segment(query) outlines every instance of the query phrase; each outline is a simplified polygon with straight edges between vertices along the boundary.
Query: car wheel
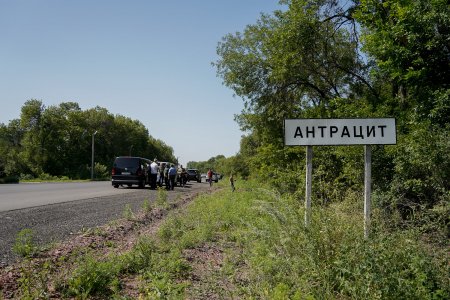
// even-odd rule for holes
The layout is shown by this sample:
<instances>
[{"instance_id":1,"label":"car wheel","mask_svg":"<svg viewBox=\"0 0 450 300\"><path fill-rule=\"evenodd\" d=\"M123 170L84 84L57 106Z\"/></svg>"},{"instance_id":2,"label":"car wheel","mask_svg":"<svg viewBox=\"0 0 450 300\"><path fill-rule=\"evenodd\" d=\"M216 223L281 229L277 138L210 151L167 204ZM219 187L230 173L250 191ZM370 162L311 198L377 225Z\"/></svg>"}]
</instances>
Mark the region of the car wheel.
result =
<instances>
[{"instance_id":1,"label":"car wheel","mask_svg":"<svg viewBox=\"0 0 450 300\"><path fill-rule=\"evenodd\" d=\"M128 187L132 187L132 184L127 184Z\"/></svg>"},{"instance_id":2,"label":"car wheel","mask_svg":"<svg viewBox=\"0 0 450 300\"><path fill-rule=\"evenodd\" d=\"M117 183L115 186L114 184L114 188L118 188L119 186Z\"/></svg>"}]
</instances>

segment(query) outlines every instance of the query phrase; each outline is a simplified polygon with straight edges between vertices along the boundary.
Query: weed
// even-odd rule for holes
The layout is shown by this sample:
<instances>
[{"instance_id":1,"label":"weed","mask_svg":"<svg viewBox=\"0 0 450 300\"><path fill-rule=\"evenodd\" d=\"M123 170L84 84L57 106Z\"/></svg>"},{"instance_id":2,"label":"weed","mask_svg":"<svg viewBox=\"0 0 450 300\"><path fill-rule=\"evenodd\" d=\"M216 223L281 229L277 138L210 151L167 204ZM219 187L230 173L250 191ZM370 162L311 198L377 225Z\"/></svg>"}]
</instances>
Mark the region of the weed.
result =
<instances>
[{"instance_id":1,"label":"weed","mask_svg":"<svg viewBox=\"0 0 450 300\"><path fill-rule=\"evenodd\" d=\"M149 268L152 263L152 259L157 249L154 242L148 238L141 238L136 244L130 252L124 255L121 259L121 268L122 272L127 273L138 273Z\"/></svg>"},{"instance_id":2,"label":"weed","mask_svg":"<svg viewBox=\"0 0 450 300\"><path fill-rule=\"evenodd\" d=\"M158 188L156 203L156 206L162 208L166 209L169 207L168 200L168 194L166 189L162 188Z\"/></svg>"},{"instance_id":3,"label":"weed","mask_svg":"<svg viewBox=\"0 0 450 300\"><path fill-rule=\"evenodd\" d=\"M34 242L33 237L33 231L30 229L22 229L17 235L15 242L13 246L13 252L22 257L30 257L36 253L37 249L37 248Z\"/></svg>"},{"instance_id":4,"label":"weed","mask_svg":"<svg viewBox=\"0 0 450 300\"><path fill-rule=\"evenodd\" d=\"M145 299L184 299L184 292L186 287L186 283L179 283L171 279L167 274L163 273L154 273L148 272L145 276L147 279L145 284L141 288L141 293L145 295Z\"/></svg>"},{"instance_id":5,"label":"weed","mask_svg":"<svg viewBox=\"0 0 450 300\"><path fill-rule=\"evenodd\" d=\"M45 263L41 265L32 265L30 260L25 260L23 265L21 266L20 277L18 280L19 289L18 290L18 294L20 295L20 299L47 299L49 294L48 285L50 271L50 267L49 263Z\"/></svg>"},{"instance_id":6,"label":"weed","mask_svg":"<svg viewBox=\"0 0 450 300\"><path fill-rule=\"evenodd\" d=\"M69 278L67 286L67 291L68 296L74 296L80 299L86 299L94 295L104 295L102 296L110 295L119 288L119 283L117 279L118 269L117 264L115 264L113 260L109 261L99 261L91 255L88 255L80 261L79 267L74 270L71 277Z\"/></svg>"},{"instance_id":7,"label":"weed","mask_svg":"<svg viewBox=\"0 0 450 300\"><path fill-rule=\"evenodd\" d=\"M130 204L126 204L124 208L123 215L124 218L130 221L134 219L134 217L135 217Z\"/></svg>"},{"instance_id":8,"label":"weed","mask_svg":"<svg viewBox=\"0 0 450 300\"><path fill-rule=\"evenodd\" d=\"M148 198L145 198L143 203L142 205L142 209L146 214L150 212L151 211L151 207L150 202Z\"/></svg>"}]
</instances>

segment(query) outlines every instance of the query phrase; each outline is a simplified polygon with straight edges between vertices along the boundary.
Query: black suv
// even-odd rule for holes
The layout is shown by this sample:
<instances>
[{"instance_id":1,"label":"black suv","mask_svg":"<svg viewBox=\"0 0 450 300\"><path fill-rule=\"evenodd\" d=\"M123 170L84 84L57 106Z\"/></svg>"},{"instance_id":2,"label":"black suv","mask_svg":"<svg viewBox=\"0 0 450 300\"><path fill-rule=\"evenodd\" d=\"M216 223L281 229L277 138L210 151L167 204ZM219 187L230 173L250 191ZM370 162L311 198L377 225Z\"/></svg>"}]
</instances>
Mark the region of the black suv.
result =
<instances>
[{"instance_id":1,"label":"black suv","mask_svg":"<svg viewBox=\"0 0 450 300\"><path fill-rule=\"evenodd\" d=\"M189 180L194 180L198 182L199 184L201 181L201 176L200 172L196 169L187 169L188 179Z\"/></svg>"},{"instance_id":2,"label":"black suv","mask_svg":"<svg viewBox=\"0 0 450 300\"><path fill-rule=\"evenodd\" d=\"M147 178L147 172L148 166L152 163L149 159L138 157L116 157L113 166L111 174L112 176L111 182L113 187L118 188L120 184L121 186L126 185L130 187L133 185L138 185L141 189L148 183Z\"/></svg>"}]
</instances>

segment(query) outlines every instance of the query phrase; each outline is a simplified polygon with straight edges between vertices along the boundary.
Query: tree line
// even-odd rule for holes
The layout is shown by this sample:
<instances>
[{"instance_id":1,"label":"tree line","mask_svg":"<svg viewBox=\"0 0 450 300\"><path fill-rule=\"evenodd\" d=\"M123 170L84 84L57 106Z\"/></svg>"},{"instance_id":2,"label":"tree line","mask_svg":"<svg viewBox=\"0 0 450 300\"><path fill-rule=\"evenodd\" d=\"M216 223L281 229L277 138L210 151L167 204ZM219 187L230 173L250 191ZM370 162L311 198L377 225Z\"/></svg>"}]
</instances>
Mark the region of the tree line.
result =
<instances>
[{"instance_id":1,"label":"tree line","mask_svg":"<svg viewBox=\"0 0 450 300\"><path fill-rule=\"evenodd\" d=\"M426 212L430 218L442 224L448 223L450 191L450 7L447 0L417 0L395 1L391 0L335 1L281 0L283 8L270 14L262 14L256 23L247 26L243 31L224 36L217 48L218 58L214 63L219 77L244 103L244 109L235 118L245 134L241 140L239 153L222 161L221 165L225 170L269 182L281 192L297 193L300 197L304 195L305 147L283 147L283 120L303 118L352 118L395 117L397 122L397 146L373 146L372 171L375 204L387 213L398 213L405 220L417 217L419 212ZM363 146L341 147L314 147L313 193L315 204L342 200L351 191L362 191L364 172Z\"/></svg>"},{"instance_id":2,"label":"tree line","mask_svg":"<svg viewBox=\"0 0 450 300\"><path fill-rule=\"evenodd\" d=\"M120 115L112 115L106 108L97 107L82 111L76 102L64 102L58 105L46 107L40 100L32 99L25 102L21 109L20 118L12 120L7 124L0 123L0 178L9 178L13 180L19 178L33 178L53 176L74 179L90 179L91 169L92 137L96 131L94 140L95 152L95 178L102 178L109 177L110 170L115 157L125 155L139 156L169 161L176 161L172 148L162 141L151 136L147 128L139 121Z\"/></svg>"}]
</instances>

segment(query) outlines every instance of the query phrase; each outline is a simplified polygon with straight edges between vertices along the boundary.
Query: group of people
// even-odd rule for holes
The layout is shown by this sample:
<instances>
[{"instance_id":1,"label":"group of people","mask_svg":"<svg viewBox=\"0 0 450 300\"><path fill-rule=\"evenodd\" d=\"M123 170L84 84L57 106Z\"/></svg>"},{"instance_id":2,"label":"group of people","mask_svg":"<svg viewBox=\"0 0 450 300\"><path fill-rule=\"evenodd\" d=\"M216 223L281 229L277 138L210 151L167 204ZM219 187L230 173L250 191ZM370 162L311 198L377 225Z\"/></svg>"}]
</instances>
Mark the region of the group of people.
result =
<instances>
[{"instance_id":1,"label":"group of people","mask_svg":"<svg viewBox=\"0 0 450 300\"><path fill-rule=\"evenodd\" d=\"M151 189L155 189L159 186L165 185L167 190L173 190L176 184L177 176L179 180L182 187L187 183L187 173L185 169L181 164L177 169L175 164L171 164L166 162L160 162L155 158L149 166L147 172L148 176L148 180Z\"/></svg>"},{"instance_id":2,"label":"group of people","mask_svg":"<svg viewBox=\"0 0 450 300\"><path fill-rule=\"evenodd\" d=\"M158 185L161 186L165 184L167 190L174 190L176 183L177 174L180 179L180 182L183 187L187 180L187 174L185 170L182 165L177 169L174 164L166 163L159 163L156 157L149 166L147 171L149 184L151 189L156 189ZM207 173L207 180L212 187L213 177L213 172L210 168ZM232 173L229 179L232 191L236 191L235 190L234 182L235 180Z\"/></svg>"},{"instance_id":3,"label":"group of people","mask_svg":"<svg viewBox=\"0 0 450 300\"><path fill-rule=\"evenodd\" d=\"M151 189L156 189L158 185L162 186L164 182L167 190L173 190L175 186L175 182L177 173L177 170L174 164L164 163L160 164L156 158L155 158L149 166L147 171L149 184ZM159 173L159 178L157 177Z\"/></svg>"}]
</instances>

